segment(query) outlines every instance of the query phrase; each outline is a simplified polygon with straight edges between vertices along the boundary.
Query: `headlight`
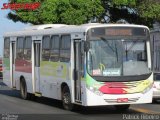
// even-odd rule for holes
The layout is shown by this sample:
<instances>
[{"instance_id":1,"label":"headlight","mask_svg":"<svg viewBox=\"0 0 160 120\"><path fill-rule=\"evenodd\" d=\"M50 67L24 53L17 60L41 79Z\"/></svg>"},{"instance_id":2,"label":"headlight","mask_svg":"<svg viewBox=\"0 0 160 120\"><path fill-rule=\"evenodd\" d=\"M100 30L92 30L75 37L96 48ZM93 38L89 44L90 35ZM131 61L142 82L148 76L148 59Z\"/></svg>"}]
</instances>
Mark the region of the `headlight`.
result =
<instances>
[{"instance_id":1,"label":"headlight","mask_svg":"<svg viewBox=\"0 0 160 120\"><path fill-rule=\"evenodd\" d=\"M95 88L90 86L87 86L88 90L89 90L99 96L102 96L104 94L102 92Z\"/></svg>"}]
</instances>

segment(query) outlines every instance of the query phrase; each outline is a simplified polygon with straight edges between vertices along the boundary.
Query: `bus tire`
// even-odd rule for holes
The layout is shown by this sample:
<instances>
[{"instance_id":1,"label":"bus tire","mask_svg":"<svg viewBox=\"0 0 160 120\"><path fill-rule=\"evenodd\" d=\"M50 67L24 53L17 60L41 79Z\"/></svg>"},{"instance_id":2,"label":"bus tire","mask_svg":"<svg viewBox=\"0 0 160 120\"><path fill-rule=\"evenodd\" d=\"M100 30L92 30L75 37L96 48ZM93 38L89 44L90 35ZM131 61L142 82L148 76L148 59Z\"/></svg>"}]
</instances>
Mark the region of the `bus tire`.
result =
<instances>
[{"instance_id":1,"label":"bus tire","mask_svg":"<svg viewBox=\"0 0 160 120\"><path fill-rule=\"evenodd\" d=\"M20 94L22 99L26 100L30 98L30 94L28 93L27 92L27 88L26 83L24 79L22 79L20 83Z\"/></svg>"},{"instance_id":2,"label":"bus tire","mask_svg":"<svg viewBox=\"0 0 160 120\"><path fill-rule=\"evenodd\" d=\"M71 102L71 96L70 91L68 87L69 86L64 86L62 90L62 101L64 109L72 111L70 110L73 110L73 104Z\"/></svg>"},{"instance_id":3,"label":"bus tire","mask_svg":"<svg viewBox=\"0 0 160 120\"><path fill-rule=\"evenodd\" d=\"M125 111L129 109L130 105L115 105L116 110L119 111Z\"/></svg>"},{"instance_id":4,"label":"bus tire","mask_svg":"<svg viewBox=\"0 0 160 120\"><path fill-rule=\"evenodd\" d=\"M158 99L154 99L153 98L152 103L158 103Z\"/></svg>"}]
</instances>

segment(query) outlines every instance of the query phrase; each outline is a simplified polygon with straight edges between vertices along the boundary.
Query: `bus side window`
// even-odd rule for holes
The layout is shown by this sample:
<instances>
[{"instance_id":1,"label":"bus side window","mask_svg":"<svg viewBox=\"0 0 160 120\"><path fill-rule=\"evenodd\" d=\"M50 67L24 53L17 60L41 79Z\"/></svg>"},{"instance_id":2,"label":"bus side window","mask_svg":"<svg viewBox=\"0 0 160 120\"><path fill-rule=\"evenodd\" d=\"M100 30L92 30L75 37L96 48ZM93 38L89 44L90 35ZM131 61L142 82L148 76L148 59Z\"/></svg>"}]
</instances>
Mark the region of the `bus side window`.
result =
<instances>
[{"instance_id":1,"label":"bus side window","mask_svg":"<svg viewBox=\"0 0 160 120\"><path fill-rule=\"evenodd\" d=\"M18 37L17 40L17 56L16 54L17 58L18 59L23 59L24 57L24 37Z\"/></svg>"},{"instance_id":2,"label":"bus side window","mask_svg":"<svg viewBox=\"0 0 160 120\"><path fill-rule=\"evenodd\" d=\"M49 61L50 59L50 36L45 36L43 37L42 46L42 61Z\"/></svg>"},{"instance_id":3,"label":"bus side window","mask_svg":"<svg viewBox=\"0 0 160 120\"><path fill-rule=\"evenodd\" d=\"M60 61L63 62L69 62L70 60L71 45L71 36L69 35L62 35L61 39L60 52Z\"/></svg>"},{"instance_id":4,"label":"bus side window","mask_svg":"<svg viewBox=\"0 0 160 120\"><path fill-rule=\"evenodd\" d=\"M59 35L53 35L51 38L51 46L50 57L51 61L56 62L59 60Z\"/></svg>"},{"instance_id":5,"label":"bus side window","mask_svg":"<svg viewBox=\"0 0 160 120\"><path fill-rule=\"evenodd\" d=\"M10 38L4 38L4 58L9 58L10 54Z\"/></svg>"},{"instance_id":6,"label":"bus side window","mask_svg":"<svg viewBox=\"0 0 160 120\"><path fill-rule=\"evenodd\" d=\"M27 60L31 60L31 50L32 42L32 38L29 36L25 38L24 47L24 58Z\"/></svg>"}]
</instances>

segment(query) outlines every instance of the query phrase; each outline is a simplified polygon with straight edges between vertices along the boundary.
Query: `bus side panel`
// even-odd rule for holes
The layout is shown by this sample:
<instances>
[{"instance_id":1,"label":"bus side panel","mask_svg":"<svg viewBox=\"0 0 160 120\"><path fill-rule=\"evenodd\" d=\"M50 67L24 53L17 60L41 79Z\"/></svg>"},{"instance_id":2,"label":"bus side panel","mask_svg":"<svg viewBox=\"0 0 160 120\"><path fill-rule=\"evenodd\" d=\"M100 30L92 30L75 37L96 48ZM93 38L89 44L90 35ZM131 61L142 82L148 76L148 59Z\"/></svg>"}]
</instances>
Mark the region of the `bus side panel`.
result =
<instances>
[{"instance_id":1,"label":"bus side panel","mask_svg":"<svg viewBox=\"0 0 160 120\"><path fill-rule=\"evenodd\" d=\"M7 86L11 87L11 80L10 69L11 71L10 64L10 58L11 54L10 49L11 45L10 47L10 38L4 38L4 49L3 64L3 81Z\"/></svg>"},{"instance_id":2,"label":"bus side panel","mask_svg":"<svg viewBox=\"0 0 160 120\"><path fill-rule=\"evenodd\" d=\"M3 81L7 86L11 87L11 82L10 79L11 81L10 74L10 59L8 58L3 58Z\"/></svg>"},{"instance_id":3,"label":"bus side panel","mask_svg":"<svg viewBox=\"0 0 160 120\"><path fill-rule=\"evenodd\" d=\"M15 67L15 72L14 70L15 77L14 77L16 81L16 87L19 91L20 87L20 79L24 78L25 81L27 86L27 92L31 93L33 92L32 83L32 68L31 53L32 49L31 48L31 37L17 37L16 46L16 50Z\"/></svg>"},{"instance_id":4,"label":"bus side panel","mask_svg":"<svg viewBox=\"0 0 160 120\"><path fill-rule=\"evenodd\" d=\"M69 70L70 72L69 63L57 62L42 61L40 67L41 65L40 72L40 90L43 96L56 99L61 99L61 83L64 82L68 84L70 83Z\"/></svg>"},{"instance_id":5,"label":"bus side panel","mask_svg":"<svg viewBox=\"0 0 160 120\"><path fill-rule=\"evenodd\" d=\"M25 80L27 87L27 92L32 93L33 93L32 82L32 74L23 72L18 72L20 71L17 72L16 70L15 74L16 86L17 91L18 90L20 90L20 77L23 76Z\"/></svg>"},{"instance_id":6,"label":"bus side panel","mask_svg":"<svg viewBox=\"0 0 160 120\"><path fill-rule=\"evenodd\" d=\"M26 82L27 87L27 91L30 93L32 93L33 89L32 91L32 62L27 60L21 59L16 59L15 62L15 75L16 83L16 87L19 91L20 87L20 78L23 77L24 77L24 78Z\"/></svg>"}]
</instances>

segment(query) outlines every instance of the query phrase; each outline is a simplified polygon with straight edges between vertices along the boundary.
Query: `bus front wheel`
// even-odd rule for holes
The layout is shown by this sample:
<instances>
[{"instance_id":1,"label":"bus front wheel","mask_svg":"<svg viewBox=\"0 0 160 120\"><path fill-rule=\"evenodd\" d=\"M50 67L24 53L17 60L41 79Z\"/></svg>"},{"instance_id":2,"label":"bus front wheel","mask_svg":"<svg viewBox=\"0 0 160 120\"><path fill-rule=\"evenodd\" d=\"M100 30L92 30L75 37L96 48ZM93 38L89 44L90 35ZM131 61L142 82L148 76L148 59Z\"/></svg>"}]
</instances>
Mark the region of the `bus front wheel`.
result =
<instances>
[{"instance_id":1,"label":"bus front wheel","mask_svg":"<svg viewBox=\"0 0 160 120\"><path fill-rule=\"evenodd\" d=\"M70 91L68 87L69 86L65 86L62 90L62 100L64 109L69 110L73 110L73 104L71 102L71 96Z\"/></svg>"},{"instance_id":2,"label":"bus front wheel","mask_svg":"<svg viewBox=\"0 0 160 120\"><path fill-rule=\"evenodd\" d=\"M115 105L116 110L121 111L125 111L129 109L130 105Z\"/></svg>"}]
</instances>

